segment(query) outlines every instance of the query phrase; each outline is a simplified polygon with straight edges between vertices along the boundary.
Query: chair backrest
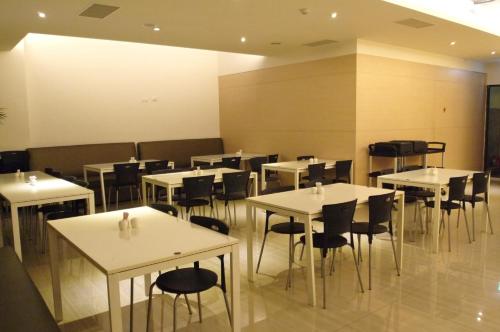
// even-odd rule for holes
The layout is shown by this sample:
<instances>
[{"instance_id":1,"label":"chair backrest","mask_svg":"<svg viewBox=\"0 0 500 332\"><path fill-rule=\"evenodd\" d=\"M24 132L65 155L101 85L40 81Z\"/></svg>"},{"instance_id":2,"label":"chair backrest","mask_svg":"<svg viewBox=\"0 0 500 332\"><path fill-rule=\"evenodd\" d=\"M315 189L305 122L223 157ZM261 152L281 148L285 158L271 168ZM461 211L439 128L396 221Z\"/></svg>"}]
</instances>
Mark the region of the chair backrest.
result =
<instances>
[{"instance_id":1,"label":"chair backrest","mask_svg":"<svg viewBox=\"0 0 500 332\"><path fill-rule=\"evenodd\" d=\"M59 171L55 170L52 168L45 168L44 171L45 173L54 177L61 178L63 177L62 173Z\"/></svg>"},{"instance_id":2,"label":"chair backrest","mask_svg":"<svg viewBox=\"0 0 500 332\"><path fill-rule=\"evenodd\" d=\"M187 200L204 197L209 197L212 193L212 187L215 179L215 175L205 175L207 176L185 177L183 179L183 185Z\"/></svg>"},{"instance_id":3,"label":"chair backrest","mask_svg":"<svg viewBox=\"0 0 500 332\"><path fill-rule=\"evenodd\" d=\"M191 216L190 218L190 222L198 225L212 230L222 234L227 235L229 234L229 228L226 224L219 220L214 218L202 216Z\"/></svg>"},{"instance_id":4,"label":"chair backrest","mask_svg":"<svg viewBox=\"0 0 500 332\"><path fill-rule=\"evenodd\" d=\"M278 162L279 156L278 154L270 154L272 155L268 155L268 163L274 163Z\"/></svg>"},{"instance_id":5,"label":"chair backrest","mask_svg":"<svg viewBox=\"0 0 500 332\"><path fill-rule=\"evenodd\" d=\"M223 160L222 161L221 165L224 167L228 168L239 169L240 167L240 165L241 157L225 157L221 159Z\"/></svg>"},{"instance_id":6,"label":"chair backrest","mask_svg":"<svg viewBox=\"0 0 500 332\"><path fill-rule=\"evenodd\" d=\"M303 155L301 156L297 156L297 161L306 160L310 160L308 159L314 158L314 155Z\"/></svg>"},{"instance_id":7,"label":"chair backrest","mask_svg":"<svg viewBox=\"0 0 500 332\"><path fill-rule=\"evenodd\" d=\"M341 160L343 161L338 161L336 162L335 171L336 175L335 176L336 180L345 180L349 183L351 182L351 178L350 180L351 174L352 160Z\"/></svg>"},{"instance_id":8,"label":"chair backrest","mask_svg":"<svg viewBox=\"0 0 500 332\"><path fill-rule=\"evenodd\" d=\"M224 192L227 196L232 193L239 193L244 192L246 195L248 191L248 186L250 174L250 170L246 171L237 172L229 173L223 173L222 176L223 178Z\"/></svg>"},{"instance_id":9,"label":"chair backrest","mask_svg":"<svg viewBox=\"0 0 500 332\"><path fill-rule=\"evenodd\" d=\"M178 215L178 210L173 206L168 204L158 203L152 203L154 204L150 204L149 206L154 209L171 215L175 217L179 216Z\"/></svg>"},{"instance_id":10,"label":"chair backrest","mask_svg":"<svg viewBox=\"0 0 500 332\"><path fill-rule=\"evenodd\" d=\"M322 209L322 213L324 222L324 240L325 240L323 248L326 248L327 240L333 237L347 232L351 233L352 229L352 223L357 203L357 199L354 200L335 204L323 205ZM351 244L352 242L352 233L351 235Z\"/></svg>"},{"instance_id":11,"label":"chair backrest","mask_svg":"<svg viewBox=\"0 0 500 332\"><path fill-rule=\"evenodd\" d=\"M488 185L490 176L490 172L479 172L473 174L473 180L472 195L475 196L479 194L486 194L488 191Z\"/></svg>"},{"instance_id":12,"label":"chair backrest","mask_svg":"<svg viewBox=\"0 0 500 332\"><path fill-rule=\"evenodd\" d=\"M145 167L146 173L150 175L154 173L153 172L165 170L169 169L168 163L170 162L167 160L160 160L158 161L151 161L145 162Z\"/></svg>"},{"instance_id":13,"label":"chair backrest","mask_svg":"<svg viewBox=\"0 0 500 332\"><path fill-rule=\"evenodd\" d=\"M369 229L372 230L374 225L386 222L392 222L392 213L391 215L395 195L395 191L385 194L369 196L369 222L370 226Z\"/></svg>"},{"instance_id":14,"label":"chair backrest","mask_svg":"<svg viewBox=\"0 0 500 332\"><path fill-rule=\"evenodd\" d=\"M139 184L138 183L139 163L122 163L118 164L113 165L115 176L115 185L120 186L135 185Z\"/></svg>"},{"instance_id":15,"label":"chair backrest","mask_svg":"<svg viewBox=\"0 0 500 332\"><path fill-rule=\"evenodd\" d=\"M318 180L322 180L324 177L325 173L325 169L326 163L319 163L317 164L310 164L308 165L309 179L311 182Z\"/></svg>"},{"instance_id":16,"label":"chair backrest","mask_svg":"<svg viewBox=\"0 0 500 332\"><path fill-rule=\"evenodd\" d=\"M267 157L256 157L249 159L249 160L251 171L256 172L260 173L262 169L262 164L268 163L267 162Z\"/></svg>"},{"instance_id":17,"label":"chair backrest","mask_svg":"<svg viewBox=\"0 0 500 332\"><path fill-rule=\"evenodd\" d=\"M464 197L465 191L466 186L468 177L466 176L462 176L464 177L451 177L449 183L448 202L454 201L462 201Z\"/></svg>"},{"instance_id":18,"label":"chair backrest","mask_svg":"<svg viewBox=\"0 0 500 332\"><path fill-rule=\"evenodd\" d=\"M27 151L4 151L0 153L2 167L2 171L7 173L16 172L18 168L19 170L24 172L29 170L29 157Z\"/></svg>"}]
</instances>

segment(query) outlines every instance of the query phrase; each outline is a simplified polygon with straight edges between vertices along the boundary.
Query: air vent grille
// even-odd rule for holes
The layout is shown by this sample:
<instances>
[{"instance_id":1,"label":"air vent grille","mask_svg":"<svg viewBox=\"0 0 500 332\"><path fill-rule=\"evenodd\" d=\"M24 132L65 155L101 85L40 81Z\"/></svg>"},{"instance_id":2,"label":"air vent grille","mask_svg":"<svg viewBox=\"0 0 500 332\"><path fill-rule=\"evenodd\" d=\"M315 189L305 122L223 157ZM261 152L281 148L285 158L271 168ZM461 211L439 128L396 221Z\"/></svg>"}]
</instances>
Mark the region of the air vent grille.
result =
<instances>
[{"instance_id":1,"label":"air vent grille","mask_svg":"<svg viewBox=\"0 0 500 332\"><path fill-rule=\"evenodd\" d=\"M320 40L308 43L303 44L303 46L314 47L316 47L330 44L337 43L337 41L328 39L323 39L325 40Z\"/></svg>"},{"instance_id":2,"label":"air vent grille","mask_svg":"<svg viewBox=\"0 0 500 332\"><path fill-rule=\"evenodd\" d=\"M103 19L118 9L119 9L119 7L107 5L97 4L92 4L92 5L83 11L79 16L86 17Z\"/></svg>"},{"instance_id":3,"label":"air vent grille","mask_svg":"<svg viewBox=\"0 0 500 332\"><path fill-rule=\"evenodd\" d=\"M395 23L409 27L413 28L418 29L429 27L434 25L435 24L428 23L417 19L411 18L407 19L401 20L400 21L396 21Z\"/></svg>"}]
</instances>

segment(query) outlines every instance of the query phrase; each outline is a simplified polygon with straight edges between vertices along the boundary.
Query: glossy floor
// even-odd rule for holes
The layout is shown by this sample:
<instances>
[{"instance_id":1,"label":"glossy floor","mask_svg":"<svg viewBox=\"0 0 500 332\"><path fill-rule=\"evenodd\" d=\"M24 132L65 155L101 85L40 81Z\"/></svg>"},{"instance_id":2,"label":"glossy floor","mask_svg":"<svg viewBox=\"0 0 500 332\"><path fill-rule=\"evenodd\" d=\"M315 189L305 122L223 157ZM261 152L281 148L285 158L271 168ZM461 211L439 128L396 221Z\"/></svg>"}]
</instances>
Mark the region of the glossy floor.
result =
<instances>
[{"instance_id":1,"label":"glossy floor","mask_svg":"<svg viewBox=\"0 0 500 332\"><path fill-rule=\"evenodd\" d=\"M453 251L447 252L447 230L441 237L441 252L437 255L430 252L430 235L417 234L414 243L408 234L405 239L403 273L397 277L389 241L382 239L374 240L373 279L373 290L360 293L351 254L347 248L335 258L335 271L332 276L327 276L327 309L307 306L305 271L296 252L292 289L285 290L288 263L287 236L273 234L269 236L264 253L260 272L252 285L246 281L246 253L244 217L245 210L242 204L238 206L238 226L231 230L231 235L241 239L241 297L242 325L244 331L467 331L500 331L500 230L500 185L493 183L491 209L495 236L481 231L483 223L476 227L476 241L469 245L463 217L459 228L455 227L456 215L452 215L451 241ZM61 331L108 331L106 278L88 262L66 247L62 275L63 306L65 321L61 323ZM189 315L184 300L178 303L178 331L229 331L229 325L222 296L217 288L202 294L203 322L199 324L195 295L190 298L194 315ZM50 276L47 255L38 252L31 241L25 240L22 245L28 270L50 308L52 304ZM153 309L153 324L155 331L172 330L172 296L155 294ZM146 302L142 278L135 279L134 331L145 331ZM129 281L121 284L124 327L129 330ZM365 238L363 242L364 259L361 270L366 289L368 281L367 246ZM319 256L316 251L318 299L320 305L322 290L319 274ZM255 242L260 245L262 238L263 214L259 212L259 226ZM220 270L216 259L202 262L203 267ZM412 228L413 206L408 206L407 230ZM476 212L479 220L482 208L477 208ZM273 216L272 221L278 221L279 217Z\"/></svg>"}]
</instances>

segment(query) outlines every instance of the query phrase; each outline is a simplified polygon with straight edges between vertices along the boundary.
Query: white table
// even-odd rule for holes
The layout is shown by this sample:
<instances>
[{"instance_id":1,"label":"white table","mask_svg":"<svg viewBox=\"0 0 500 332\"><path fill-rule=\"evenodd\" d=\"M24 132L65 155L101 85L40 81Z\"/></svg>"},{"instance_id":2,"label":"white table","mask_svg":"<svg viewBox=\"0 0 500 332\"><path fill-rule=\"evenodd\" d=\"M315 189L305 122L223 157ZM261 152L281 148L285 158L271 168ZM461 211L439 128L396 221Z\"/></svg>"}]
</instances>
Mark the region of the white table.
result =
<instances>
[{"instance_id":1,"label":"white table","mask_svg":"<svg viewBox=\"0 0 500 332\"><path fill-rule=\"evenodd\" d=\"M294 174L294 181L295 189L299 189L300 174L308 172L308 167L310 164L309 160L301 160L297 161L290 161L262 164L262 173L261 177L262 185L262 189L266 189L266 184L265 175L266 171L270 171L285 172ZM318 159L317 163L325 163L325 169L331 169L335 168L336 162L335 160L330 160ZM353 165L351 168L351 173L350 177L352 183L353 179Z\"/></svg>"},{"instance_id":2,"label":"white table","mask_svg":"<svg viewBox=\"0 0 500 332\"><path fill-rule=\"evenodd\" d=\"M122 162L105 163L95 164L88 164L83 166L84 181L88 181L88 172L92 172L99 173L102 199L103 211L107 211L106 198L104 179L104 173L114 173L114 164L120 164L129 163L130 161ZM151 160L142 160L134 161L139 163L139 169L141 170L145 169L145 163L151 161L158 161L153 159ZM168 164L169 167L174 168L175 167L174 162L170 161Z\"/></svg>"},{"instance_id":3,"label":"white table","mask_svg":"<svg viewBox=\"0 0 500 332\"><path fill-rule=\"evenodd\" d=\"M441 168L428 168L411 171L385 175L377 177L377 186L381 188L383 183L405 186L410 186L434 190L434 196L435 204L432 215L432 220L433 252L437 253L439 250L439 233L441 196L441 190L448 186L450 178L453 177L468 176L469 182L476 171L466 170L461 170ZM486 216L484 213L484 219L486 222Z\"/></svg>"},{"instance_id":4,"label":"white table","mask_svg":"<svg viewBox=\"0 0 500 332\"><path fill-rule=\"evenodd\" d=\"M173 189L183 187L183 178L188 177L201 176L196 174L196 171L187 171L183 172L169 173L164 174L148 175L142 176L142 195L144 199L144 204L147 205L146 184L148 183L153 186L152 192L156 186L166 188L167 200L167 204L172 204ZM222 174L227 173L241 172L241 170L226 168L218 168L214 169L202 170L202 176L211 175L215 175L214 183L222 182L223 179ZM253 181L253 195L258 196L258 176L256 172L251 172L250 177Z\"/></svg>"},{"instance_id":5,"label":"white table","mask_svg":"<svg viewBox=\"0 0 500 332\"><path fill-rule=\"evenodd\" d=\"M87 212L91 214L95 213L94 194L92 190L82 187L68 181L54 177L42 172L36 171L24 173L24 177L18 177L16 173L0 174L0 195L10 203L13 234L14 248L18 256L22 261L22 252L20 236L18 208L23 207L83 199L87 199ZM28 180L29 176L37 176L37 181L36 185L29 185Z\"/></svg>"},{"instance_id":6,"label":"white table","mask_svg":"<svg viewBox=\"0 0 500 332\"><path fill-rule=\"evenodd\" d=\"M247 207L247 221L253 223L253 225L247 225L247 273L249 282L254 280L253 248L253 229L255 229L256 219L252 209L255 208L272 211L282 216L294 217L298 221L305 223L306 253L306 259L307 269L306 274L309 303L314 307L316 303L316 292L315 283L314 260L312 241L312 219L322 215L322 205L341 203L357 199L358 205L367 203L369 196L389 193L391 190L341 183L322 186L326 189L324 194L314 194L310 188L248 198L246 199ZM404 192L398 190L395 195L398 200L398 215L395 221L396 231L396 248L398 263L401 269L403 256L404 199Z\"/></svg>"},{"instance_id":7,"label":"white table","mask_svg":"<svg viewBox=\"0 0 500 332\"><path fill-rule=\"evenodd\" d=\"M218 162L222 162L222 158L226 158L241 157L241 161L252 159L250 158L259 157L266 157L268 156L264 154L250 153L243 153L239 154L237 153L233 153L231 154L218 154L212 155L196 156L192 156L191 159L191 167L195 166L194 165L194 162L201 162L208 163L211 165Z\"/></svg>"},{"instance_id":8,"label":"white table","mask_svg":"<svg viewBox=\"0 0 500 332\"><path fill-rule=\"evenodd\" d=\"M111 328L113 332L123 331L120 298L119 281L145 275L145 290L147 295L151 281L151 273L230 253L230 270L232 331L240 331L240 291L239 248L238 240L176 218L148 207L130 209L77 217L54 221L50 221L48 231L55 318L59 320L63 320L59 263L59 240L66 240L102 272L106 275L107 279L109 311ZM139 217L139 229L121 232L118 228L118 222L121 218L123 211L128 211L131 217Z\"/></svg>"}]
</instances>

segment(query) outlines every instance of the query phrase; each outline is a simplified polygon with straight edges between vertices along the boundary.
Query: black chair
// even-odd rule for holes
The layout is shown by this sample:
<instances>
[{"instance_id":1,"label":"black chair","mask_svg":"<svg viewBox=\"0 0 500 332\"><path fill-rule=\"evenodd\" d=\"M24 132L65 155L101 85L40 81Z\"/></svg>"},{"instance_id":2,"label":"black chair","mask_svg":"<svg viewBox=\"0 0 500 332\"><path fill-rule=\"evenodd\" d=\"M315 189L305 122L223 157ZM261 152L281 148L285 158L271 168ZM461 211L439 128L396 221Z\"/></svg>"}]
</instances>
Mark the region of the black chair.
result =
<instances>
[{"instance_id":1,"label":"black chair","mask_svg":"<svg viewBox=\"0 0 500 332\"><path fill-rule=\"evenodd\" d=\"M231 200L233 203L234 219L234 223L236 226L236 201L244 199L248 197L248 189L249 183L250 171L240 171L242 172L226 173L222 173L223 181L223 185L224 189L223 193L218 193L214 196L217 200L224 201L224 208L225 206L224 215L226 221L227 216L229 216L229 225L231 225L231 213L229 203Z\"/></svg>"},{"instance_id":2,"label":"black chair","mask_svg":"<svg viewBox=\"0 0 500 332\"><path fill-rule=\"evenodd\" d=\"M333 181L335 183L351 183L351 174L352 160L344 160L342 161L337 161L335 167L335 177Z\"/></svg>"},{"instance_id":3,"label":"black chair","mask_svg":"<svg viewBox=\"0 0 500 332\"><path fill-rule=\"evenodd\" d=\"M446 210L448 218L448 248L451 252L451 240L450 219L450 215L452 210L458 210L457 221L457 228L460 218L460 210L463 209L465 218L466 227L469 243L472 243L469 228L465 207L465 204L462 204L464 199L466 186L468 177L465 176L461 177L450 177L449 183L448 200L441 200L440 210L441 208L440 230L442 229L441 227L444 226L444 214ZM426 208L434 208L436 202L432 201L428 201L426 204Z\"/></svg>"},{"instance_id":4,"label":"black chair","mask_svg":"<svg viewBox=\"0 0 500 332\"><path fill-rule=\"evenodd\" d=\"M294 218L290 216L289 222L285 222L274 224L269 227L269 219L275 212L265 210L266 216L264 231L264 236L260 252L256 270L256 273L258 273L260 266L264 248L267 237L269 232L273 232L279 234L289 235L289 268L287 282L285 288L291 287L292 271L292 264L294 260L294 256L295 246L301 242L294 243L294 235L299 234L305 234L305 227L303 223L295 222ZM264 191L260 194L263 195L294 190L295 186L284 186L286 187L271 188Z\"/></svg>"},{"instance_id":5,"label":"black chair","mask_svg":"<svg viewBox=\"0 0 500 332\"><path fill-rule=\"evenodd\" d=\"M352 201L337 204L323 205L322 209L322 213L324 221L324 233L313 233L312 240L312 247L320 249L321 259L321 270L323 281L323 308L326 308L326 284L325 259L329 250L333 249L330 275L333 270L333 266L335 257L336 249L348 245L351 249L358 277L359 284L363 293L364 290L356 258L352 228L352 223L357 203L357 199ZM350 233L349 241L341 234ZM305 245L305 235L300 238L301 243Z\"/></svg>"},{"instance_id":6,"label":"black chair","mask_svg":"<svg viewBox=\"0 0 500 332\"><path fill-rule=\"evenodd\" d=\"M149 327L153 288L156 286L163 292L176 294L173 304L173 330L176 331L176 302L181 295L187 295L196 293L198 298L198 307L200 324L202 321L202 314L200 293L209 289L215 286L221 288L229 318L231 324L231 315L226 294L226 286L224 262L224 256L218 256L221 266L221 284L217 285L218 279L217 274L211 270L200 268L199 262L194 262L194 267L177 269L161 274L151 286L149 290L149 294L146 331L149 331ZM198 216L192 216L190 219L191 223L213 230L225 235L229 235L229 227L222 222L213 218Z\"/></svg>"},{"instance_id":7,"label":"black chair","mask_svg":"<svg viewBox=\"0 0 500 332\"><path fill-rule=\"evenodd\" d=\"M277 154L270 154L272 155L268 155L268 163L277 163L279 158L279 155Z\"/></svg>"},{"instance_id":8,"label":"black chair","mask_svg":"<svg viewBox=\"0 0 500 332\"><path fill-rule=\"evenodd\" d=\"M250 159L249 160L250 168L252 172L256 172L260 178L262 172L262 164L264 164L268 163L268 158L266 157L255 157ZM279 182L279 179L276 173L270 173L269 175L266 171L266 177L265 181L268 182ZM257 185L261 185L259 180Z\"/></svg>"},{"instance_id":9,"label":"black chair","mask_svg":"<svg viewBox=\"0 0 500 332\"><path fill-rule=\"evenodd\" d=\"M312 183L318 182L325 183L326 185L325 171L326 163L318 163L314 164L309 164L308 167L308 175L301 178L307 180Z\"/></svg>"},{"instance_id":10,"label":"black chair","mask_svg":"<svg viewBox=\"0 0 500 332\"><path fill-rule=\"evenodd\" d=\"M390 235L394 258L398 277L400 274L393 237L392 211L395 194L395 192L391 192L386 194L370 196L368 200L369 210L369 222L355 222L352 226L352 233L357 234L358 238L358 265L361 260L361 250L360 241L361 235L367 235L369 244L369 290L371 290L371 250L373 238L373 235L385 233L389 233ZM381 224L388 222L388 227Z\"/></svg>"},{"instance_id":11,"label":"black chair","mask_svg":"<svg viewBox=\"0 0 500 332\"><path fill-rule=\"evenodd\" d=\"M221 166L226 168L239 169L240 167L241 157L223 157L222 159Z\"/></svg>"},{"instance_id":12,"label":"black chair","mask_svg":"<svg viewBox=\"0 0 500 332\"><path fill-rule=\"evenodd\" d=\"M484 208L486 208L487 215L489 223L491 234L493 234L493 230L492 225L488 201L488 186L490 179L490 171L483 173L474 173L472 181L473 182L472 193L471 195L464 195L463 204L470 203L472 207L472 236L474 242L475 240L475 204L478 202L484 202ZM482 195L482 197L477 195Z\"/></svg>"},{"instance_id":13,"label":"black chair","mask_svg":"<svg viewBox=\"0 0 500 332\"><path fill-rule=\"evenodd\" d=\"M313 156L315 155L303 155L301 156L297 156L297 161L308 160L315 157Z\"/></svg>"},{"instance_id":14,"label":"black chair","mask_svg":"<svg viewBox=\"0 0 500 332\"><path fill-rule=\"evenodd\" d=\"M116 197L116 209L118 209L119 197L119 189L125 187L129 187L130 195L130 199L132 203L133 200L132 187L136 188L139 199L141 199L140 187L138 178L139 172L139 163L122 163L118 164L113 165L115 177L114 181L111 185L109 189L108 196L108 210L110 210L111 200L111 190L114 189Z\"/></svg>"},{"instance_id":15,"label":"black chair","mask_svg":"<svg viewBox=\"0 0 500 332\"><path fill-rule=\"evenodd\" d=\"M211 211L213 214L213 202L212 195L213 191L212 189L215 177L215 175L207 175L205 176L187 177L183 178L183 182L184 196L178 202L179 206L185 207L186 211L186 217L188 218L190 215L190 210L195 207L204 207L208 205L211 207Z\"/></svg>"},{"instance_id":16,"label":"black chair","mask_svg":"<svg viewBox=\"0 0 500 332\"><path fill-rule=\"evenodd\" d=\"M415 203L414 209L413 228L413 240L417 239L416 238L416 234L417 213L418 211L421 231L422 235L425 233L422 219L422 214L419 207L421 203L425 206L428 200L432 199L435 195L434 192L416 187L405 187L401 188L405 193L405 203ZM428 225L428 212L426 208L426 214L425 218L426 222L426 226L425 228L427 232L429 228Z\"/></svg>"},{"instance_id":17,"label":"black chair","mask_svg":"<svg viewBox=\"0 0 500 332\"><path fill-rule=\"evenodd\" d=\"M145 169L147 174L149 175L153 174L153 172L166 170L170 169L168 160L160 160L158 161L149 161L145 162Z\"/></svg>"},{"instance_id":18,"label":"black chair","mask_svg":"<svg viewBox=\"0 0 500 332\"><path fill-rule=\"evenodd\" d=\"M4 151L0 153L1 165L1 173L9 173L16 172L18 169L23 172L29 171L29 156L27 151Z\"/></svg>"},{"instance_id":19,"label":"black chair","mask_svg":"<svg viewBox=\"0 0 500 332\"><path fill-rule=\"evenodd\" d=\"M152 203L154 204L150 204L149 206L154 209L171 215L175 217L178 217L178 210L173 206L168 204L160 203Z\"/></svg>"}]
</instances>

